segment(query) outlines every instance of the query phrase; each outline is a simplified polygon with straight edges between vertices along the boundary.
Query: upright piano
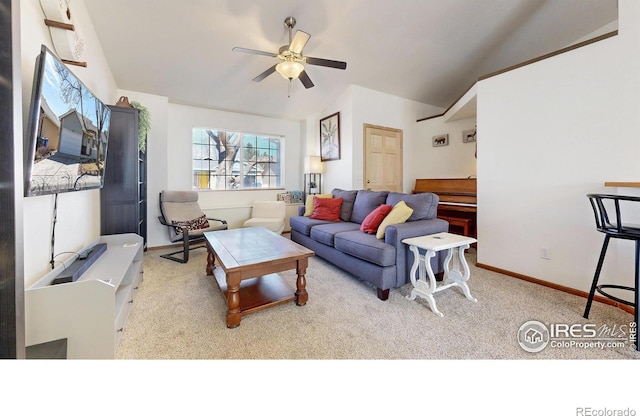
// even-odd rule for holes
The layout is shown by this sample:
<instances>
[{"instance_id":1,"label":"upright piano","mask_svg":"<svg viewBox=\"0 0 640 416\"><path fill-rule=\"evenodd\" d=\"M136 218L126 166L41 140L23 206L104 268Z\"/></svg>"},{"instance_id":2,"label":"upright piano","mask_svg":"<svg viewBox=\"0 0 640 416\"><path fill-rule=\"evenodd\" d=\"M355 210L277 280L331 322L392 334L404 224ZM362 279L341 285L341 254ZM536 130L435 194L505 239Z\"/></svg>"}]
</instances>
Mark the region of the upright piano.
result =
<instances>
[{"instance_id":1,"label":"upright piano","mask_svg":"<svg viewBox=\"0 0 640 416\"><path fill-rule=\"evenodd\" d=\"M477 178L447 178L445 179L416 179L415 186L412 193L430 192L438 195L439 199L439 203L437 213L437 217L449 222L452 232L458 231L463 235L476 238L477 204Z\"/></svg>"}]
</instances>

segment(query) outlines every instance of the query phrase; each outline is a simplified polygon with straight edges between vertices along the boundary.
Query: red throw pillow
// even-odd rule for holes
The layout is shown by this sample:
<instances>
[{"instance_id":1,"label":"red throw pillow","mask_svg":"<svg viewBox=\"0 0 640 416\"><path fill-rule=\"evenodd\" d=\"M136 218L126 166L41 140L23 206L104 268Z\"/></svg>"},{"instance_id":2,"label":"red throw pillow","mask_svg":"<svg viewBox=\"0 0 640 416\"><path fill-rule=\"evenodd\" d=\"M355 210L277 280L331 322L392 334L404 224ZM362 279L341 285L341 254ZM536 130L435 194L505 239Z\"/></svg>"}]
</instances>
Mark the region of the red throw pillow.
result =
<instances>
[{"instance_id":1,"label":"red throw pillow","mask_svg":"<svg viewBox=\"0 0 640 416\"><path fill-rule=\"evenodd\" d=\"M334 221L340 221L340 211L343 198L322 198L314 197L314 207L313 212L310 216L310 218L323 220Z\"/></svg>"},{"instance_id":2,"label":"red throw pillow","mask_svg":"<svg viewBox=\"0 0 640 416\"><path fill-rule=\"evenodd\" d=\"M371 234L375 234L377 231L379 226L384 219L391 211L393 207L387 204L384 204L379 206L366 216L364 220L361 225L360 230L366 233Z\"/></svg>"}]
</instances>

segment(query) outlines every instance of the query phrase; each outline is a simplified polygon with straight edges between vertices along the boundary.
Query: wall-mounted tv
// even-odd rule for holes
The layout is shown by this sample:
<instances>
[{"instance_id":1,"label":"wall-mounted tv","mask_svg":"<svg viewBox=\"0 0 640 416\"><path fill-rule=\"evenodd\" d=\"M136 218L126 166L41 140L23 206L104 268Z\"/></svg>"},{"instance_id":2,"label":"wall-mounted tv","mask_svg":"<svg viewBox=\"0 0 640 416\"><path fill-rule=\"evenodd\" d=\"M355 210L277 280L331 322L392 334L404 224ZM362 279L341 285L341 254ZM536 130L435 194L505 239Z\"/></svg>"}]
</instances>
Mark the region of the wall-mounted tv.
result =
<instances>
[{"instance_id":1,"label":"wall-mounted tv","mask_svg":"<svg viewBox=\"0 0 640 416\"><path fill-rule=\"evenodd\" d=\"M108 143L111 110L93 94L44 44L36 61L30 112L29 124L25 141L25 196L31 196L101 188L103 184Z\"/></svg>"}]
</instances>

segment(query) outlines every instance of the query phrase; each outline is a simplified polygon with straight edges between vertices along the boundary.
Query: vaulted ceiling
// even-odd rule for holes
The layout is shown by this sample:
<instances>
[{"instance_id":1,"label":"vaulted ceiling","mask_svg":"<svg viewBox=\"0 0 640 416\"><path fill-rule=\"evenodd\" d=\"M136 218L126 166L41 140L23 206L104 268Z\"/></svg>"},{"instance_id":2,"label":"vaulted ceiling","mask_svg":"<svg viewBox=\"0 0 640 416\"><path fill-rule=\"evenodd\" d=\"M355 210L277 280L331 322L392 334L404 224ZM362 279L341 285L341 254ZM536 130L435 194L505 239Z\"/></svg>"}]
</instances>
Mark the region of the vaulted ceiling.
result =
<instances>
[{"instance_id":1,"label":"vaulted ceiling","mask_svg":"<svg viewBox=\"0 0 640 416\"><path fill-rule=\"evenodd\" d=\"M445 108L452 104L480 76L568 46L617 20L617 0L380 0L193 0L171 1L143 0L84 0L116 82L120 88L168 97L170 102L296 120L319 113L351 84ZM251 80L277 62L277 58L233 52L233 46L275 52L289 41L284 21L289 15L296 18L297 28L312 35L304 50L304 55L348 62L346 70L306 65L306 71L316 86L307 90L297 79L290 83L276 72L258 83Z\"/></svg>"}]
</instances>

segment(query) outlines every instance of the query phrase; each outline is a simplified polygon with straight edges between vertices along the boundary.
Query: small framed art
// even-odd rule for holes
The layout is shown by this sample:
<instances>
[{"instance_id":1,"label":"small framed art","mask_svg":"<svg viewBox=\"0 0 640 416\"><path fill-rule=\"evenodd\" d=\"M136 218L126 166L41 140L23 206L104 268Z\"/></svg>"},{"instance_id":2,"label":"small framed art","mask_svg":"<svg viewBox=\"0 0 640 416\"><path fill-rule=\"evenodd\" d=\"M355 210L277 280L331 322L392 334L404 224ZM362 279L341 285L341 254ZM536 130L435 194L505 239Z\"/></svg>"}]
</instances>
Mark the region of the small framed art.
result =
<instances>
[{"instance_id":1,"label":"small framed art","mask_svg":"<svg viewBox=\"0 0 640 416\"><path fill-rule=\"evenodd\" d=\"M467 130L463 131L463 135L462 140L463 138L463 143L467 143L476 142L476 132L478 132L474 129L470 130Z\"/></svg>"},{"instance_id":2,"label":"small framed art","mask_svg":"<svg viewBox=\"0 0 640 416\"><path fill-rule=\"evenodd\" d=\"M432 143L433 147L448 146L449 142L448 134L440 134L442 135L437 135L432 137Z\"/></svg>"},{"instance_id":3,"label":"small framed art","mask_svg":"<svg viewBox=\"0 0 640 416\"><path fill-rule=\"evenodd\" d=\"M320 139L321 161L340 160L340 113L338 112L320 120Z\"/></svg>"}]
</instances>

